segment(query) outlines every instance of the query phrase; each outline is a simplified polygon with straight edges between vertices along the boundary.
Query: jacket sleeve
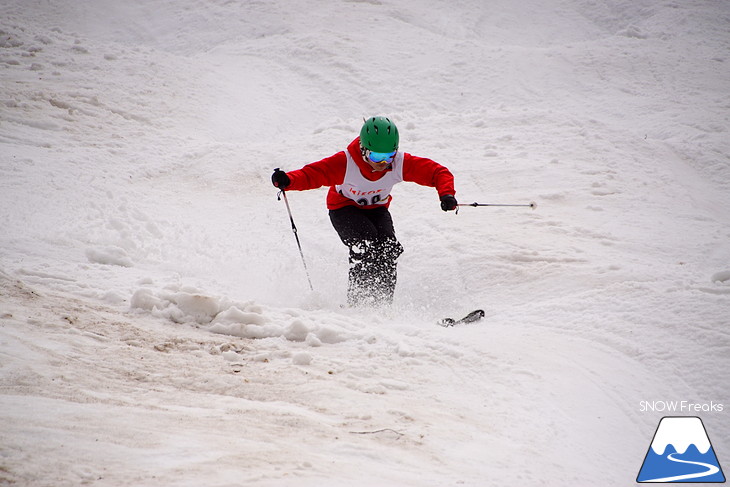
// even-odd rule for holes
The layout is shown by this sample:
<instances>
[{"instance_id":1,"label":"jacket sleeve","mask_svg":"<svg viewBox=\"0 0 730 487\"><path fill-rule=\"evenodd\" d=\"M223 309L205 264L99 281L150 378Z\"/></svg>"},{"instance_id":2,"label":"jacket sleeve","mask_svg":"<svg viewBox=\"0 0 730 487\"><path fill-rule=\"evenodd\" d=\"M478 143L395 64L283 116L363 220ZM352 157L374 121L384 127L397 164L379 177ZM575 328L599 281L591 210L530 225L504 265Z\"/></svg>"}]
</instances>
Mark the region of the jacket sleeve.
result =
<instances>
[{"instance_id":1,"label":"jacket sleeve","mask_svg":"<svg viewBox=\"0 0 730 487\"><path fill-rule=\"evenodd\" d=\"M420 185L434 187L440 196L448 194L455 195L454 182L454 178L451 172L445 167L428 158L419 157L408 154L404 154L403 175L404 181L414 182Z\"/></svg>"},{"instance_id":2,"label":"jacket sleeve","mask_svg":"<svg viewBox=\"0 0 730 487\"><path fill-rule=\"evenodd\" d=\"M319 161L308 164L298 170L287 172L291 182L286 190L309 190L319 188L325 186L331 186L343 183L345 175L347 160L344 151L342 151Z\"/></svg>"}]
</instances>

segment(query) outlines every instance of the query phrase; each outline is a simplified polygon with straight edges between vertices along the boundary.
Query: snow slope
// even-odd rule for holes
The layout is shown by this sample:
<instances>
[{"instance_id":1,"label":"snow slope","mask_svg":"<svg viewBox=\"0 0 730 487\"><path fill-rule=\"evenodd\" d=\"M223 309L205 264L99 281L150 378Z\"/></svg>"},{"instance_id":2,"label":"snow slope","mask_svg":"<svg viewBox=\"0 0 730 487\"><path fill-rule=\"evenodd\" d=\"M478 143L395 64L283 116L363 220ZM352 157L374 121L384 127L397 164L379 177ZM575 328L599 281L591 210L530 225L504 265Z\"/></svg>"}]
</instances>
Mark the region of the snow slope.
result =
<instances>
[{"instance_id":1,"label":"snow slope","mask_svg":"<svg viewBox=\"0 0 730 487\"><path fill-rule=\"evenodd\" d=\"M353 0L284 2L3 0L0 11L0 482L14 485L298 485L607 485L632 485L662 413L641 411L639 402L670 400L725 404L724 411L683 411L702 418L721 464L729 453L730 353L730 8L723 2L550 0L536 1ZM294 169L340 150L357 134L363 116L390 115L400 126L403 150L439 161L454 171L460 202L538 203L538 209L463 208L458 215L441 213L434 190L406 184L397 187L391 211L405 252L400 261L396 303L391 310L343 310L347 256L323 208L326 189L288 195L315 289L310 293L285 210L268 179L273 168ZM488 314L480 324L445 329L433 325L440 317L462 315L479 306Z\"/></svg>"}]
</instances>

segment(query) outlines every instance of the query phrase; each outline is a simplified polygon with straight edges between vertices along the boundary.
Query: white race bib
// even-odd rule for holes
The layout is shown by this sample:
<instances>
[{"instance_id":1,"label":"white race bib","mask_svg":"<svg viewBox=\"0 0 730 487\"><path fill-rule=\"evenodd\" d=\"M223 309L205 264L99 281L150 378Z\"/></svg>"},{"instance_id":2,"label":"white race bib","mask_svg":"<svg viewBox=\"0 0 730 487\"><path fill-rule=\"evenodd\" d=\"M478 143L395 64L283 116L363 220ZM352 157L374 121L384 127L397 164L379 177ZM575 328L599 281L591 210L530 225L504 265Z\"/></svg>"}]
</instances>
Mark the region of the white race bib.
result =
<instances>
[{"instance_id":1,"label":"white race bib","mask_svg":"<svg viewBox=\"0 0 730 487\"><path fill-rule=\"evenodd\" d=\"M386 172L381 178L376 181L372 181L364 177L348 150L345 150L347 161L346 172L343 184L335 186L336 190L342 195L354 201L360 206L379 205L385 205L390 199L390 194L394 185L403 181L403 162L404 156L402 152L397 152L390 170Z\"/></svg>"}]
</instances>

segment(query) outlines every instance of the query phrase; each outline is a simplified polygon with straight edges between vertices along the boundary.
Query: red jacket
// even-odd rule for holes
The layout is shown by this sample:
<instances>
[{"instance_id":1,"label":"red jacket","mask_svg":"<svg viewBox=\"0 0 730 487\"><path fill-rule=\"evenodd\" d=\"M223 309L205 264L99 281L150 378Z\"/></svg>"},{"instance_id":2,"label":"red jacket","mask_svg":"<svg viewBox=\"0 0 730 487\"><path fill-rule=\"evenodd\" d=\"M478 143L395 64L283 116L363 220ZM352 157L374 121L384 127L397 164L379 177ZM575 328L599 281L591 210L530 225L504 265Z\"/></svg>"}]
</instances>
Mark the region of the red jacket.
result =
<instances>
[{"instance_id":1,"label":"red jacket","mask_svg":"<svg viewBox=\"0 0 730 487\"><path fill-rule=\"evenodd\" d=\"M291 181L286 190L307 190L330 186L327 198L327 209L332 210L349 205L359 206L356 202L336 192L335 185L343 184L347 165L347 160L344 150L316 162L307 165L302 168L287 173ZM404 152L403 169L403 180L435 188L440 196L448 194L455 195L453 175L447 168L427 158L418 157ZM363 176L372 181L379 180L388 170L376 173L362 158L358 137L350 143L347 149L358 166ZM360 207L366 209L375 208L382 205L373 205ZM390 200L384 206L389 206Z\"/></svg>"}]
</instances>

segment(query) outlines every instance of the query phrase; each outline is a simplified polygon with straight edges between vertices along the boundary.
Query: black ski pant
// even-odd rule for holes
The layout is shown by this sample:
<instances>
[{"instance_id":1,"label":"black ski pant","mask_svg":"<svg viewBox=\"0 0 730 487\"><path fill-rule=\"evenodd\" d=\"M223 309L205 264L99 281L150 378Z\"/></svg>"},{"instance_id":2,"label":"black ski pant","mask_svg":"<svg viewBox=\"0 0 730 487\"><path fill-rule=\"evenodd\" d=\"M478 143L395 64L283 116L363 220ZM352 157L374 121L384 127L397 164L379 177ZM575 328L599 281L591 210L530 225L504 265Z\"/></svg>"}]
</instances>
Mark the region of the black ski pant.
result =
<instances>
[{"instance_id":1,"label":"black ski pant","mask_svg":"<svg viewBox=\"0 0 730 487\"><path fill-rule=\"evenodd\" d=\"M347 298L350 306L371 305L387 305L392 303L397 278L396 261L404 250L396 238L391 215L386 206L373 209L364 209L354 206L347 206L329 212L330 219L341 240L349 249L349 261L350 265Z\"/></svg>"}]
</instances>

